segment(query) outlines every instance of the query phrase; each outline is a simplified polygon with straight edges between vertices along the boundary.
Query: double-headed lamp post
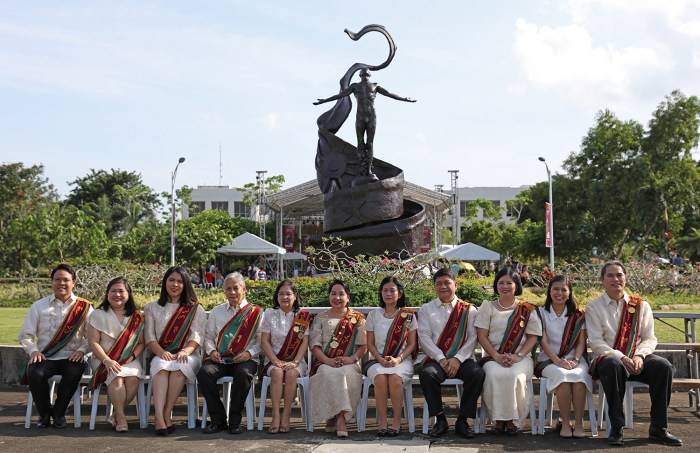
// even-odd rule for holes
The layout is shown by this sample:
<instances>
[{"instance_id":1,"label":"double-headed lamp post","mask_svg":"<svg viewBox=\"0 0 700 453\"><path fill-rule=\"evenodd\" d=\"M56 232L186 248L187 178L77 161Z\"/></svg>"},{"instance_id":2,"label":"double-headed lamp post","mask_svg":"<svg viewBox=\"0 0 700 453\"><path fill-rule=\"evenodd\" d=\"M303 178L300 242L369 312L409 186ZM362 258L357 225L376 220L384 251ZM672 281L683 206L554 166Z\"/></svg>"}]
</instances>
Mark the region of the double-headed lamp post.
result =
<instances>
[{"instance_id":1,"label":"double-headed lamp post","mask_svg":"<svg viewBox=\"0 0 700 453\"><path fill-rule=\"evenodd\" d=\"M175 195L175 183L177 172L179 165L185 161L185 157L180 157L176 166L172 173L171 180L171 221L171 266L175 266L175 228L176 218Z\"/></svg>"},{"instance_id":2,"label":"double-headed lamp post","mask_svg":"<svg viewBox=\"0 0 700 453\"><path fill-rule=\"evenodd\" d=\"M552 187L552 181L550 169L549 169L544 157L539 157L538 159L545 164L546 169L548 177L549 191L549 218L550 250L550 271L554 272L554 225L553 220Z\"/></svg>"}]
</instances>

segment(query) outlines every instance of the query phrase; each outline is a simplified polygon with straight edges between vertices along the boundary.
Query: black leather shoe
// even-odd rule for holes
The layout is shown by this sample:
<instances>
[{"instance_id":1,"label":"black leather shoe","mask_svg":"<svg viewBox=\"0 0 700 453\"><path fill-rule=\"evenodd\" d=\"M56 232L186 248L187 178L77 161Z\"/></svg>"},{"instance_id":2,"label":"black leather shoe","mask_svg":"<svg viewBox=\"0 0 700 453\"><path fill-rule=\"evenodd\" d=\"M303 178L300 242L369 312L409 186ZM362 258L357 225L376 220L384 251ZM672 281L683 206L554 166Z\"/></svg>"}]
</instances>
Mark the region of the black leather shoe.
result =
<instances>
[{"instance_id":1,"label":"black leather shoe","mask_svg":"<svg viewBox=\"0 0 700 453\"><path fill-rule=\"evenodd\" d=\"M205 434L211 434L219 432L227 429L227 425L225 424L224 424L211 423L204 428L203 428L202 432ZM166 434L167 432L167 427L166 429Z\"/></svg>"},{"instance_id":2,"label":"black leather shoe","mask_svg":"<svg viewBox=\"0 0 700 453\"><path fill-rule=\"evenodd\" d=\"M455 425L455 430L456 434L464 438L468 439L472 439L475 435L474 431L470 427L466 420L458 419Z\"/></svg>"},{"instance_id":3,"label":"black leather shoe","mask_svg":"<svg viewBox=\"0 0 700 453\"><path fill-rule=\"evenodd\" d=\"M665 445L672 446L682 446L683 443L681 439L673 435L665 428L658 427L654 426L649 426L649 439L659 441Z\"/></svg>"},{"instance_id":4,"label":"black leather shoe","mask_svg":"<svg viewBox=\"0 0 700 453\"><path fill-rule=\"evenodd\" d=\"M166 427L167 434L172 434L176 432L176 427L173 425L171 425Z\"/></svg>"},{"instance_id":5,"label":"black leather shoe","mask_svg":"<svg viewBox=\"0 0 700 453\"><path fill-rule=\"evenodd\" d=\"M622 428L614 429L616 428L611 428L610 434L609 434L608 438L608 442L610 445L617 446L621 446L624 444L623 439L623 432Z\"/></svg>"},{"instance_id":6,"label":"black leather shoe","mask_svg":"<svg viewBox=\"0 0 700 453\"><path fill-rule=\"evenodd\" d=\"M432 428L427 434L431 437L441 437L447 434L449 430L449 425L447 421L443 419L438 419Z\"/></svg>"},{"instance_id":7,"label":"black leather shoe","mask_svg":"<svg viewBox=\"0 0 700 453\"><path fill-rule=\"evenodd\" d=\"M168 434L168 432L166 428L161 428L163 429L155 429L155 432L157 436L167 436Z\"/></svg>"},{"instance_id":8,"label":"black leather shoe","mask_svg":"<svg viewBox=\"0 0 700 453\"><path fill-rule=\"evenodd\" d=\"M243 431L242 430L240 424L236 425L231 425L228 430L229 434L233 434L235 435L242 434Z\"/></svg>"},{"instance_id":9,"label":"black leather shoe","mask_svg":"<svg viewBox=\"0 0 700 453\"><path fill-rule=\"evenodd\" d=\"M37 427L40 428L46 428L51 426L50 416L40 416L38 422Z\"/></svg>"},{"instance_id":10,"label":"black leather shoe","mask_svg":"<svg viewBox=\"0 0 700 453\"><path fill-rule=\"evenodd\" d=\"M66 428L66 421L65 416L57 416L59 417L54 417L54 421L53 426L58 429L62 429Z\"/></svg>"}]
</instances>

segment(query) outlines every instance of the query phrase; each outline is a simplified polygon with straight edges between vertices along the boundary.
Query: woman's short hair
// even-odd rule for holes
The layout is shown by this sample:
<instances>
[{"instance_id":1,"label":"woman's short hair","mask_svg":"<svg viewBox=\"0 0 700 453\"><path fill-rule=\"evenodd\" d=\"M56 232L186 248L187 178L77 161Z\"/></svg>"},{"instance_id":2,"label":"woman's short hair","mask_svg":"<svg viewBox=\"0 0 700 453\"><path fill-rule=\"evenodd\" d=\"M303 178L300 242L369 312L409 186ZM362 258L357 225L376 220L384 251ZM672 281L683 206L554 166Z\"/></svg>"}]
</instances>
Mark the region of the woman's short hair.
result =
<instances>
[{"instance_id":1,"label":"woman's short hair","mask_svg":"<svg viewBox=\"0 0 700 453\"><path fill-rule=\"evenodd\" d=\"M158 301L157 301L160 306L165 306L170 300L166 285L169 277L174 273L179 274L183 282L183 290L180 295L179 300L179 305L186 306L197 303L197 296L191 281L189 274L185 268L178 266L173 266L168 269L164 275L162 281L160 295Z\"/></svg>"},{"instance_id":2,"label":"woman's short hair","mask_svg":"<svg viewBox=\"0 0 700 453\"><path fill-rule=\"evenodd\" d=\"M571 282L571 279L566 276L562 275L556 275L549 282L546 294L546 300L544 305L544 309L549 312L551 307L552 302L551 289L554 283L563 282L565 283L569 290L569 297L566 302L566 315L569 316L574 313L577 308L577 302L575 298Z\"/></svg>"},{"instance_id":3,"label":"woman's short hair","mask_svg":"<svg viewBox=\"0 0 700 453\"><path fill-rule=\"evenodd\" d=\"M107 286L104 299L102 303L96 309L102 309L107 312L110 308L108 297L110 290L115 284L122 283L125 287L127 291L128 298L125 304L125 316L132 316L136 310L136 306L131 286L127 279L123 276L119 276L110 280Z\"/></svg>"},{"instance_id":4,"label":"woman's short hair","mask_svg":"<svg viewBox=\"0 0 700 453\"><path fill-rule=\"evenodd\" d=\"M333 286L338 285L342 286L345 292L348 296L349 302L348 300L347 306L350 306L350 302L352 301L352 294L348 285L345 281L339 279L335 279L330 282L330 283L328 287L328 296L331 293Z\"/></svg>"},{"instance_id":5,"label":"woman's short hair","mask_svg":"<svg viewBox=\"0 0 700 453\"><path fill-rule=\"evenodd\" d=\"M379 300L379 305L383 308L387 307L383 299L382 292L383 288L386 284L391 283L395 284L399 292L399 298L397 302L397 308L401 308L406 306L404 287L401 281L398 277L394 276L386 276L381 282L379 288L378 294Z\"/></svg>"},{"instance_id":6,"label":"woman's short hair","mask_svg":"<svg viewBox=\"0 0 700 453\"><path fill-rule=\"evenodd\" d=\"M498 291L497 286L498 282L501 278L505 276L509 276L514 282L516 286L515 295L518 296L522 294L523 288L521 279L517 271L510 267L502 267L496 274L494 278L493 289L495 294L498 295Z\"/></svg>"},{"instance_id":7,"label":"woman's short hair","mask_svg":"<svg viewBox=\"0 0 700 453\"><path fill-rule=\"evenodd\" d=\"M274 292L273 299L273 309L279 309L280 306L278 300L278 296L280 291L284 286L288 286L294 295L295 299L292 310L294 313L300 310L299 292L297 287L293 281L289 279L285 279L278 284Z\"/></svg>"}]
</instances>

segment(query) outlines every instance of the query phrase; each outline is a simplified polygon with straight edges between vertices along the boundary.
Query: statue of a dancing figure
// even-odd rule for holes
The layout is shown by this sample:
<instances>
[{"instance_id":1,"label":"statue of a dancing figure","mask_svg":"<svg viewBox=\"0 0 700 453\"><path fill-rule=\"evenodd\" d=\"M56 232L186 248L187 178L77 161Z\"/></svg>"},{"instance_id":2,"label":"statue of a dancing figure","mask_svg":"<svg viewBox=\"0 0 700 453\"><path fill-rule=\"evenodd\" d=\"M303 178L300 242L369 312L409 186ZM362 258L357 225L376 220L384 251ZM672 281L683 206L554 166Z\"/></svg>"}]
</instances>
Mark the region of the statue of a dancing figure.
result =
<instances>
[{"instance_id":1,"label":"statue of a dancing figure","mask_svg":"<svg viewBox=\"0 0 700 453\"><path fill-rule=\"evenodd\" d=\"M318 105L354 94L357 100L356 125L355 124L358 146L358 156L360 164L360 176L367 176L373 181L378 180L372 169L373 155L373 142L376 129L376 114L374 106L374 102L377 93L398 100L408 102L417 102L414 100L393 94L377 84L369 81L371 74L370 70L365 68L360 71L361 82L351 84L344 90L337 94L326 99L319 99L313 105Z\"/></svg>"}]
</instances>

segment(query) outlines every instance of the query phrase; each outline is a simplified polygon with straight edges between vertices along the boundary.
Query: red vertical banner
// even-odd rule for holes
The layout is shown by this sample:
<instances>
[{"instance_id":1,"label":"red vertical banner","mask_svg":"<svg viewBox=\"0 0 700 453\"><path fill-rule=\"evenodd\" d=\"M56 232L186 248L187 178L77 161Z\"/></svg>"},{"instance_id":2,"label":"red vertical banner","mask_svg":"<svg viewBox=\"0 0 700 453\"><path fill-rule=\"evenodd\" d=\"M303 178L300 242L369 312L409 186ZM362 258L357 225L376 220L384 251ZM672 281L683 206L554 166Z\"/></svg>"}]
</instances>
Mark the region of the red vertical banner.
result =
<instances>
[{"instance_id":1,"label":"red vertical banner","mask_svg":"<svg viewBox=\"0 0 700 453\"><path fill-rule=\"evenodd\" d=\"M283 246L287 252L294 252L295 250L294 244L295 234L295 226L292 224L284 224L283 227Z\"/></svg>"},{"instance_id":2,"label":"red vertical banner","mask_svg":"<svg viewBox=\"0 0 700 453\"><path fill-rule=\"evenodd\" d=\"M301 234L301 248L300 252L303 254L306 254L306 250L309 245L309 239L310 235L308 234Z\"/></svg>"},{"instance_id":3,"label":"red vertical banner","mask_svg":"<svg viewBox=\"0 0 700 453\"><path fill-rule=\"evenodd\" d=\"M428 225L424 225L424 231L422 243L421 248L421 253L426 253L430 251L431 247L431 227Z\"/></svg>"},{"instance_id":4,"label":"red vertical banner","mask_svg":"<svg viewBox=\"0 0 700 453\"><path fill-rule=\"evenodd\" d=\"M546 215L545 224L546 228L545 241L545 247L551 248L552 244L551 227L551 213L550 209L551 209L550 205L547 201L545 204L545 217Z\"/></svg>"}]
</instances>

